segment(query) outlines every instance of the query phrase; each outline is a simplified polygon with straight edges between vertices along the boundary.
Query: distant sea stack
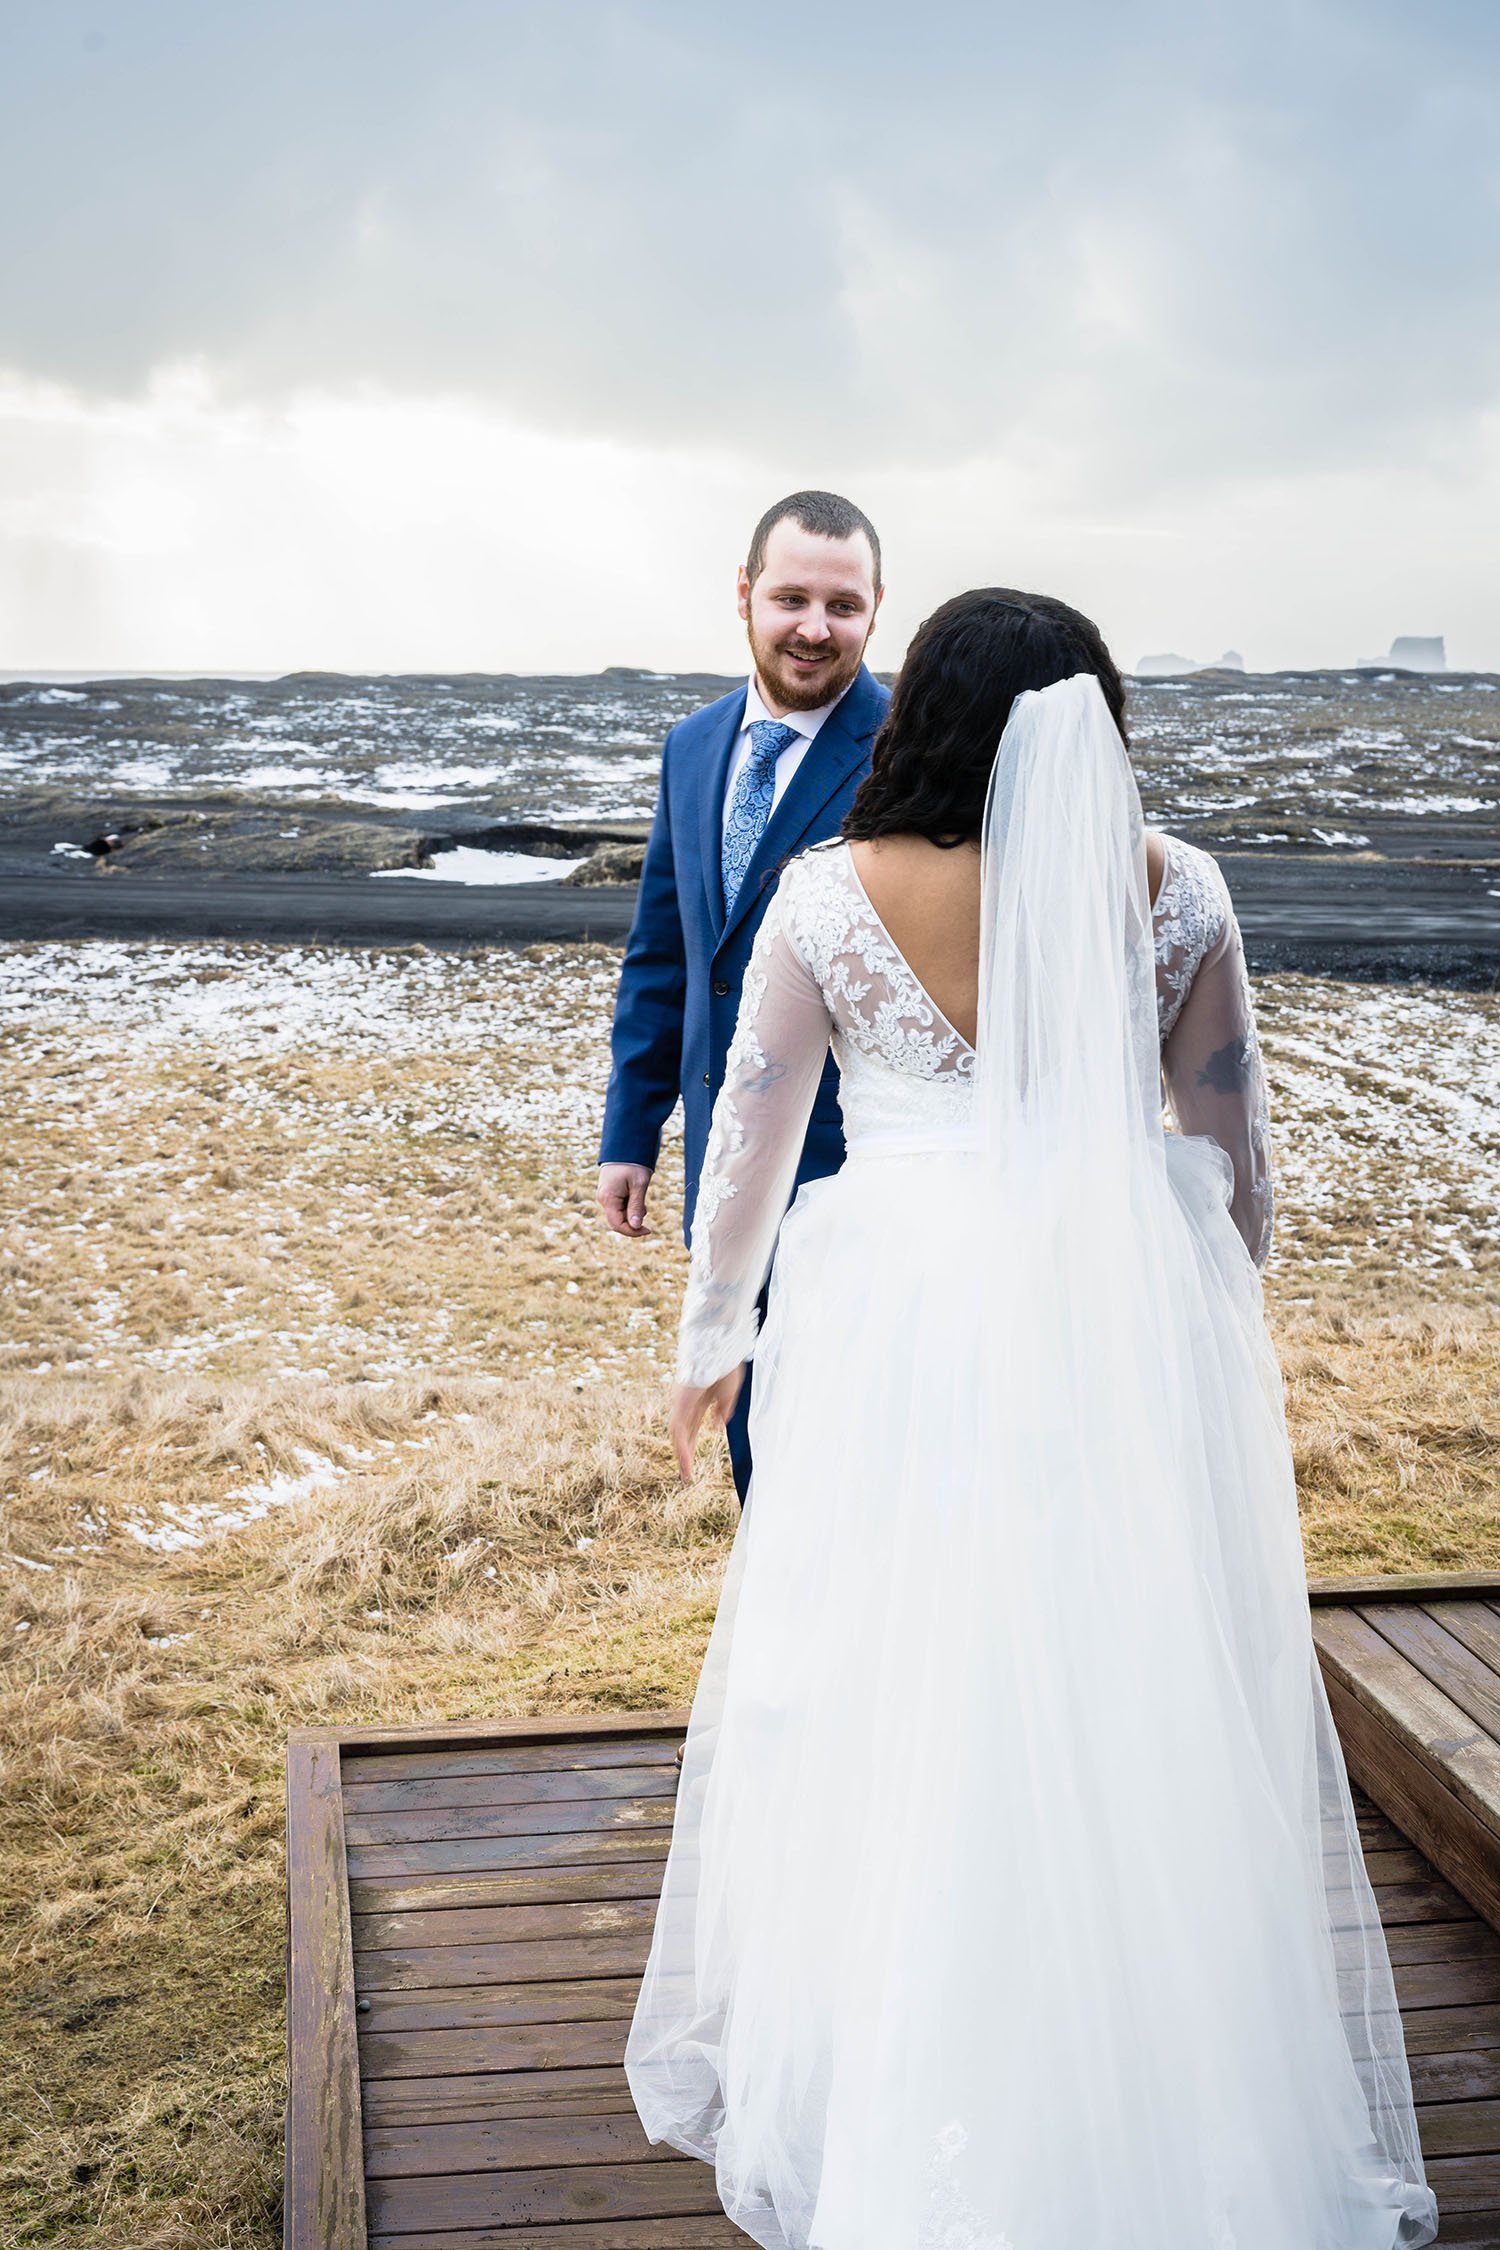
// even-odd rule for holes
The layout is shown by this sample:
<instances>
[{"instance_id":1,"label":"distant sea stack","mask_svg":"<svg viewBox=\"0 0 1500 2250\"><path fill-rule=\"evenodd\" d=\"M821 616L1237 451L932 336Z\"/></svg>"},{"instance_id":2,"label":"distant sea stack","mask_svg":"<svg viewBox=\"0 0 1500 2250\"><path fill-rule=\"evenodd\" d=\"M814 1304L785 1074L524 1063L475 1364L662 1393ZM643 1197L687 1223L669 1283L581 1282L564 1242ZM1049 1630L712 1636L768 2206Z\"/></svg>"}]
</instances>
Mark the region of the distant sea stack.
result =
<instances>
[{"instance_id":1,"label":"distant sea stack","mask_svg":"<svg viewBox=\"0 0 1500 2250\"><path fill-rule=\"evenodd\" d=\"M1390 661L1402 668L1424 671L1441 671L1446 669L1445 637L1399 636L1393 641L1390 652Z\"/></svg>"},{"instance_id":2,"label":"distant sea stack","mask_svg":"<svg viewBox=\"0 0 1500 2250\"><path fill-rule=\"evenodd\" d=\"M1363 659L1357 669L1382 669L1389 666L1416 672L1441 672L1447 669L1444 636L1402 636L1394 638L1387 657Z\"/></svg>"},{"instance_id":3,"label":"distant sea stack","mask_svg":"<svg viewBox=\"0 0 1500 2250\"><path fill-rule=\"evenodd\" d=\"M1230 649L1211 662L1203 662L1168 653L1143 656L1135 667L1134 676L1140 678L1154 678L1189 675L1205 672L1245 672L1245 661L1240 652Z\"/></svg>"}]
</instances>

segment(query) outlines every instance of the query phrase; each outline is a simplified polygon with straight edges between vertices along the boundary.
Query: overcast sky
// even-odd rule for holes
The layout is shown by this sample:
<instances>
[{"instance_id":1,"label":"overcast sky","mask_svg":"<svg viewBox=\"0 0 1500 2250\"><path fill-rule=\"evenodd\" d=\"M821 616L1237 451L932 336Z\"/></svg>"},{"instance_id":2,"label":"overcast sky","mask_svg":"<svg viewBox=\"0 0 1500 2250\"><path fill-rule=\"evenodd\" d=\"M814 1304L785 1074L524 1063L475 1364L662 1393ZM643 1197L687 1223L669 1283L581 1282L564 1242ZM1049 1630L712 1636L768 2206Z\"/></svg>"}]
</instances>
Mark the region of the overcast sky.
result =
<instances>
[{"instance_id":1,"label":"overcast sky","mask_svg":"<svg viewBox=\"0 0 1500 2250\"><path fill-rule=\"evenodd\" d=\"M1447 634L1451 662L1500 668L1500 6L1493 0L1030 1L792 10L561 0L0 0L0 667L733 668L741 658L732 576L762 505L802 483L846 489L880 524L891 590L876 649L887 665L931 605L968 583L1025 583L1092 609L1125 663L1162 648L1206 659L1232 643L1256 666L1351 661L1404 632Z\"/></svg>"}]
</instances>

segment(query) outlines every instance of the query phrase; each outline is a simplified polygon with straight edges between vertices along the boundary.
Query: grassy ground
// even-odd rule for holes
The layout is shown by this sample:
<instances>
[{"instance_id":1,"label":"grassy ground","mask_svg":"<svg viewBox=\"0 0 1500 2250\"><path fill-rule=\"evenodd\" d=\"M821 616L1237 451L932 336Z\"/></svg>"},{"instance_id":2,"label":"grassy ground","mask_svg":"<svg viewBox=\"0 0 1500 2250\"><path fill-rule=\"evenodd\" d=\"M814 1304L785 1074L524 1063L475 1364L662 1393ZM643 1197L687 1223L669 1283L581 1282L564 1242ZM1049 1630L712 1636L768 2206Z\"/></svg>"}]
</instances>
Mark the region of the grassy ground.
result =
<instances>
[{"instance_id":1,"label":"grassy ground","mask_svg":"<svg viewBox=\"0 0 1500 2250\"><path fill-rule=\"evenodd\" d=\"M281 1748L289 1724L674 1705L689 1698L737 1512L721 1465L684 1492L669 1465L660 1408L682 1270L677 1152L668 1148L653 1240L619 1244L593 1218L591 1144L616 956L592 947L455 957L255 949L79 946L6 950L0 969L0 1071L11 1209L0 1332L0 1617L8 1803L0 1844L5 1953L2 2242L266 2250L277 2238L282 2027ZM1499 1564L1500 1336L1493 1215L1500 1178L1500 1007L1460 995L1365 992L1286 977L1260 993L1276 1096L1282 1222L1268 1300L1285 1370L1309 1561L1317 1571Z\"/></svg>"}]
</instances>

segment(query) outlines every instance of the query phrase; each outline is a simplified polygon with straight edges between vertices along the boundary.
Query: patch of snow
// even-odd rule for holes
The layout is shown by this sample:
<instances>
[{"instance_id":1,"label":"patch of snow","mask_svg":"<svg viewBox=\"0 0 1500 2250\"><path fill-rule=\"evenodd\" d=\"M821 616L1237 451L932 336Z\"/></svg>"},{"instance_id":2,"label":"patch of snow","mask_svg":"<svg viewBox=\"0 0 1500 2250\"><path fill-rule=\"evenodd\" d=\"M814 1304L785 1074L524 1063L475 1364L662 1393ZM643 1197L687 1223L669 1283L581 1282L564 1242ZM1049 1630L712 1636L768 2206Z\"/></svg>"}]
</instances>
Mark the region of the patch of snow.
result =
<instances>
[{"instance_id":1,"label":"patch of snow","mask_svg":"<svg viewBox=\"0 0 1500 2250\"><path fill-rule=\"evenodd\" d=\"M241 1528L268 1515L274 1509L292 1505L333 1484L348 1472L304 1447L294 1449L306 1467L304 1475L294 1476L279 1470L264 1482L232 1490L225 1498L239 1505L167 1503L162 1512L164 1520L152 1525L137 1518L126 1521L123 1527L138 1543L157 1552L172 1552L200 1546L211 1536Z\"/></svg>"},{"instance_id":2,"label":"patch of snow","mask_svg":"<svg viewBox=\"0 0 1500 2250\"><path fill-rule=\"evenodd\" d=\"M579 859L560 859L510 852L490 851L471 846L457 846L437 854L431 866L424 868L402 868L375 871L378 878L415 878L475 885L507 885L543 881L558 881L584 863Z\"/></svg>"}]
</instances>

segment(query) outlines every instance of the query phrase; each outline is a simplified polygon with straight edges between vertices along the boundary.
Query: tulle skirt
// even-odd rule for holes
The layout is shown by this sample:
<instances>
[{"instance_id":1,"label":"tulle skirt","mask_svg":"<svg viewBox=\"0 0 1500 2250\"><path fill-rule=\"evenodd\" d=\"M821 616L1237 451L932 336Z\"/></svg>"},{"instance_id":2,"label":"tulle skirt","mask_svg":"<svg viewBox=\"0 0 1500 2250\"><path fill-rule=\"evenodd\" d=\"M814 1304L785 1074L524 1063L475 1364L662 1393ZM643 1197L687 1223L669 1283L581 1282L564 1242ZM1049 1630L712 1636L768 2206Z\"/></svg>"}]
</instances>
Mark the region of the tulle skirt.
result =
<instances>
[{"instance_id":1,"label":"tulle skirt","mask_svg":"<svg viewBox=\"0 0 1500 2250\"><path fill-rule=\"evenodd\" d=\"M855 1149L839 1174L801 1188L780 1237L750 1412L755 1470L693 1708L655 1936L625 2059L647 2135L714 2164L724 2210L764 2250L1391 2250L1432 2240L1437 2213L1424 2181L1388 1958L1312 1642L1279 1375L1261 1317L1258 1279L1225 1214L1225 1162L1207 1141L1173 1141L1145 1187L1087 1189L1051 1176L991 1193L973 1147L940 1142ZM1098 1288L1076 1279L1092 1253Z\"/></svg>"}]
</instances>

